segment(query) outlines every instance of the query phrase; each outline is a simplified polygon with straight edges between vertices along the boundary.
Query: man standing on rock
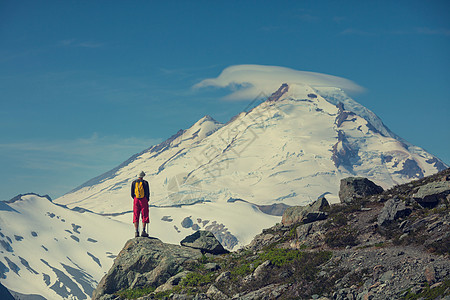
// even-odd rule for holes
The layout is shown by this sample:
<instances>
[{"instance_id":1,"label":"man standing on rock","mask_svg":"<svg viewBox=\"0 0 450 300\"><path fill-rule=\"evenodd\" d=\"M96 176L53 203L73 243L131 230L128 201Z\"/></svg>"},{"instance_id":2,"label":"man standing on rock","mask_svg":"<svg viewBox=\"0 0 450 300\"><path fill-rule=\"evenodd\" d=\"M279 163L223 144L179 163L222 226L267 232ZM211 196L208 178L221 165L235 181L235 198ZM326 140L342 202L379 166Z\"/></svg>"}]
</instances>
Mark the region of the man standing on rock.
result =
<instances>
[{"instance_id":1,"label":"man standing on rock","mask_svg":"<svg viewBox=\"0 0 450 300\"><path fill-rule=\"evenodd\" d=\"M148 204L149 196L149 185L147 181L142 178L146 175L142 170L137 179L132 182L131 189L131 196L134 200L133 209L133 221L135 228L135 237L139 237L139 217L142 212L142 216L143 230L141 236L144 237L148 237L145 228L149 221L149 208Z\"/></svg>"}]
</instances>

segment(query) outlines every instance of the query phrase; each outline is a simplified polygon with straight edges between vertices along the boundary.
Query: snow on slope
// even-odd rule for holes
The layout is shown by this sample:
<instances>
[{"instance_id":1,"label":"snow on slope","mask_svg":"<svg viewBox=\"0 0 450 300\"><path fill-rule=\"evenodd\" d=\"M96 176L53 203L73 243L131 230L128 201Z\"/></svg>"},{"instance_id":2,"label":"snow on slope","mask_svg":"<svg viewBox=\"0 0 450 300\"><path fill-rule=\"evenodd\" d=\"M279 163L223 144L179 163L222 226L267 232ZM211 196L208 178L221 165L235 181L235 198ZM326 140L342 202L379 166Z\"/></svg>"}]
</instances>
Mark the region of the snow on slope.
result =
<instances>
[{"instance_id":1,"label":"snow on slope","mask_svg":"<svg viewBox=\"0 0 450 300\"><path fill-rule=\"evenodd\" d=\"M49 299L89 299L101 278L110 268L114 259L126 241L134 236L131 212L112 217L98 215L78 208L73 210L51 202L48 198L32 194L19 196L15 201L0 202L0 282L10 290L25 295L39 295ZM219 232L223 238L224 245L231 249L235 246L242 246L241 240L246 244L260 231L251 224L256 222L264 227L269 227L280 218L264 214L250 204L238 201L234 203L206 203L195 206L182 207L150 208L150 235L166 242L176 244L183 238L201 228ZM240 232L236 237L231 235L229 231L238 232L241 226L248 226L249 230ZM251 219L245 217L252 215ZM168 225L172 230L167 230Z\"/></svg>"},{"instance_id":2,"label":"snow on slope","mask_svg":"<svg viewBox=\"0 0 450 300\"><path fill-rule=\"evenodd\" d=\"M434 173L446 166L421 148L408 144L391 133L376 115L354 101L338 89L327 88L315 89L302 84L284 84L267 100L248 112L242 112L226 124L221 125L208 116L200 120L187 130L179 132L165 142L150 148L108 173L55 200L70 207L78 206L102 213L118 213L130 211L130 184L141 170L145 171L151 187L151 204L160 208L189 205L191 211L201 211L199 203L207 203L211 210L208 220L219 219L223 213L221 208L233 215L239 216L241 208L229 199L240 199L259 205L268 205L282 203L289 205L303 205L311 202L324 193L331 202L338 202L339 179L350 176L362 176L367 177L386 188L390 186ZM235 226L242 221L236 218L234 222L230 220L222 225L233 229L230 234L241 237L245 231L258 232L265 226L256 222L247 225ZM172 224L157 221L169 233L167 238L173 235L182 238ZM183 218L193 214L186 211L185 216L177 215L178 228ZM247 215L250 220L261 211L257 209Z\"/></svg>"},{"instance_id":3,"label":"snow on slope","mask_svg":"<svg viewBox=\"0 0 450 300\"><path fill-rule=\"evenodd\" d=\"M132 230L129 225L101 216L88 212L74 211L53 203L47 198L32 194L27 194L9 202L0 202L0 282L9 289L24 294L31 294L40 295L48 299L89 299L98 282L112 265L114 257L122 248L126 240L131 237Z\"/></svg>"}]
</instances>

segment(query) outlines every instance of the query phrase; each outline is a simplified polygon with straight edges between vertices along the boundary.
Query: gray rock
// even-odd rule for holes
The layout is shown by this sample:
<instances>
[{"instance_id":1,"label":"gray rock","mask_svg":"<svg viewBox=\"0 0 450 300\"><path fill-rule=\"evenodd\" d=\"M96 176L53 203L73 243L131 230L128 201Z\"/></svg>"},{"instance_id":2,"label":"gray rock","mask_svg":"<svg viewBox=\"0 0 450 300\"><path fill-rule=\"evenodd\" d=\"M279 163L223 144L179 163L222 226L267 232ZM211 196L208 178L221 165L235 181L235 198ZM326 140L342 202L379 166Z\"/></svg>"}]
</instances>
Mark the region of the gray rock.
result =
<instances>
[{"instance_id":1,"label":"gray rock","mask_svg":"<svg viewBox=\"0 0 450 300\"><path fill-rule=\"evenodd\" d=\"M206 293L206 294L210 299L225 300L230 299L227 295L222 292L216 287L213 285L211 285Z\"/></svg>"},{"instance_id":2,"label":"gray rock","mask_svg":"<svg viewBox=\"0 0 450 300\"><path fill-rule=\"evenodd\" d=\"M305 224L297 227L296 231L297 237L299 241L305 240L309 235L311 231L312 227L312 225L310 222L309 224Z\"/></svg>"},{"instance_id":3,"label":"gray rock","mask_svg":"<svg viewBox=\"0 0 450 300\"><path fill-rule=\"evenodd\" d=\"M302 223L307 224L307 223L311 223L317 221L326 219L328 216L329 215L325 212L319 212L315 211L313 212L307 212L304 216Z\"/></svg>"},{"instance_id":4,"label":"gray rock","mask_svg":"<svg viewBox=\"0 0 450 300\"><path fill-rule=\"evenodd\" d=\"M450 193L450 181L441 181L439 182L432 182L422 186L419 189L413 196L414 200L423 205L432 204L436 205L439 201L445 199Z\"/></svg>"},{"instance_id":5,"label":"gray rock","mask_svg":"<svg viewBox=\"0 0 450 300\"><path fill-rule=\"evenodd\" d=\"M204 268L209 271L215 271L220 269L220 265L216 263L208 263L204 265Z\"/></svg>"},{"instance_id":6,"label":"gray rock","mask_svg":"<svg viewBox=\"0 0 450 300\"><path fill-rule=\"evenodd\" d=\"M216 238L212 232L200 230L191 235L184 238L180 243L183 246L187 247L201 250L203 252L209 253L217 255L221 254L230 253L226 250L225 250L218 240Z\"/></svg>"},{"instance_id":7,"label":"gray rock","mask_svg":"<svg viewBox=\"0 0 450 300\"><path fill-rule=\"evenodd\" d=\"M229 280L231 277L231 272L227 271L222 273L215 279L216 284L217 283L218 283L225 280Z\"/></svg>"},{"instance_id":8,"label":"gray rock","mask_svg":"<svg viewBox=\"0 0 450 300\"><path fill-rule=\"evenodd\" d=\"M380 278L381 283L382 282L386 282L392 279L394 275L394 272L391 270L384 272L383 274Z\"/></svg>"},{"instance_id":9,"label":"gray rock","mask_svg":"<svg viewBox=\"0 0 450 300\"><path fill-rule=\"evenodd\" d=\"M181 223L182 227L185 228L189 228L193 226L193 222L191 218L192 217L186 217L186 219L185 217Z\"/></svg>"},{"instance_id":10,"label":"gray rock","mask_svg":"<svg viewBox=\"0 0 450 300\"><path fill-rule=\"evenodd\" d=\"M266 273L271 265L271 261L269 260L267 260L264 262L255 269L253 273L253 277L258 280L262 278Z\"/></svg>"},{"instance_id":11,"label":"gray rock","mask_svg":"<svg viewBox=\"0 0 450 300\"><path fill-rule=\"evenodd\" d=\"M310 210L313 211L323 211L328 208L330 207L329 203L325 197L322 197L320 198L309 205Z\"/></svg>"},{"instance_id":12,"label":"gray rock","mask_svg":"<svg viewBox=\"0 0 450 300\"><path fill-rule=\"evenodd\" d=\"M355 200L360 199L372 195L380 194L384 191L383 188L377 185L368 179L361 177L349 177L347 178L341 179L340 186L339 196L341 203L350 203Z\"/></svg>"},{"instance_id":13,"label":"gray rock","mask_svg":"<svg viewBox=\"0 0 450 300\"><path fill-rule=\"evenodd\" d=\"M279 297L288 287L287 283L283 285L271 284L260 289L243 295L239 294L235 295L232 299L248 300L265 299L275 299Z\"/></svg>"},{"instance_id":14,"label":"gray rock","mask_svg":"<svg viewBox=\"0 0 450 300\"><path fill-rule=\"evenodd\" d=\"M159 286L155 291L157 293L173 289L176 286L191 272L187 271L183 271L173 276L167 280L164 284Z\"/></svg>"},{"instance_id":15,"label":"gray rock","mask_svg":"<svg viewBox=\"0 0 450 300\"><path fill-rule=\"evenodd\" d=\"M314 222L320 220L326 219L328 215L324 210L329 206L329 202L323 197L306 206L293 206L288 208L284 213L282 219L282 225L289 226L293 224L300 223L306 224Z\"/></svg>"},{"instance_id":16,"label":"gray rock","mask_svg":"<svg viewBox=\"0 0 450 300\"><path fill-rule=\"evenodd\" d=\"M385 204L383 208L380 212L378 216L378 225L381 226L386 225L391 222L398 219L409 215L412 211L410 208L406 207L405 202L401 200L397 199L389 199Z\"/></svg>"},{"instance_id":17,"label":"gray rock","mask_svg":"<svg viewBox=\"0 0 450 300\"><path fill-rule=\"evenodd\" d=\"M146 285L160 286L165 283L168 279L182 271L185 265L193 262L202 257L202 254L200 250L180 246L176 245L166 244L157 239L145 238L135 238L127 242L115 260L113 265L106 275L102 278L92 296L92 300L99 299L107 295L111 295L120 290L132 287L140 287Z\"/></svg>"}]
</instances>

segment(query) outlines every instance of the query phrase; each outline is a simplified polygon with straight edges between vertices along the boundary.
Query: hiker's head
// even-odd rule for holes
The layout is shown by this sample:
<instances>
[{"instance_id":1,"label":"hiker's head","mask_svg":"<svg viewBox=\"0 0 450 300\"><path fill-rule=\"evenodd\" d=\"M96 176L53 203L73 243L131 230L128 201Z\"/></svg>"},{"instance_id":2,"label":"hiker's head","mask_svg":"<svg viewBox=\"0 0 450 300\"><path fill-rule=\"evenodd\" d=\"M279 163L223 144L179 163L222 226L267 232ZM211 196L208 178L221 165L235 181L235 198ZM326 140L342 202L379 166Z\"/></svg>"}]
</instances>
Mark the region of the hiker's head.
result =
<instances>
[{"instance_id":1,"label":"hiker's head","mask_svg":"<svg viewBox=\"0 0 450 300\"><path fill-rule=\"evenodd\" d=\"M143 178L146 174L142 171L141 171L138 176L138 178Z\"/></svg>"}]
</instances>

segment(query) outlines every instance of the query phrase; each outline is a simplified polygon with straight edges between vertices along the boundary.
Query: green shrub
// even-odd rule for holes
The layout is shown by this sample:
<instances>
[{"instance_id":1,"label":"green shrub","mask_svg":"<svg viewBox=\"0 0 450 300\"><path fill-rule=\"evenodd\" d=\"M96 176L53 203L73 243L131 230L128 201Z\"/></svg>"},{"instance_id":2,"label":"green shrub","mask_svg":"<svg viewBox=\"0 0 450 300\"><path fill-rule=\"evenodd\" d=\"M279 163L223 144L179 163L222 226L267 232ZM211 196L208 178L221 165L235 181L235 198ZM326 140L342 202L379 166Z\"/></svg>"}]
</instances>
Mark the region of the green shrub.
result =
<instances>
[{"instance_id":1,"label":"green shrub","mask_svg":"<svg viewBox=\"0 0 450 300\"><path fill-rule=\"evenodd\" d=\"M147 287L131 289L128 289L117 292L116 294L122 298L127 299L136 299L143 296L147 295L155 291L156 288L154 287L149 286Z\"/></svg>"},{"instance_id":2,"label":"green shrub","mask_svg":"<svg viewBox=\"0 0 450 300\"><path fill-rule=\"evenodd\" d=\"M213 282L215 277L213 273L202 274L197 272L192 272L194 273L190 273L181 281L180 285L183 287L194 287L203 286L212 282Z\"/></svg>"},{"instance_id":3,"label":"green shrub","mask_svg":"<svg viewBox=\"0 0 450 300\"><path fill-rule=\"evenodd\" d=\"M253 272L255 268L250 265L252 264L248 263L236 267L231 271L232 275L237 276L245 276L252 273Z\"/></svg>"},{"instance_id":4,"label":"green shrub","mask_svg":"<svg viewBox=\"0 0 450 300\"><path fill-rule=\"evenodd\" d=\"M276 266L281 267L296 260L298 260L302 258L304 252L303 252L296 250L292 250L276 248L273 248L265 252L260 255L260 258L263 262L267 260L270 260L272 264Z\"/></svg>"}]
</instances>

